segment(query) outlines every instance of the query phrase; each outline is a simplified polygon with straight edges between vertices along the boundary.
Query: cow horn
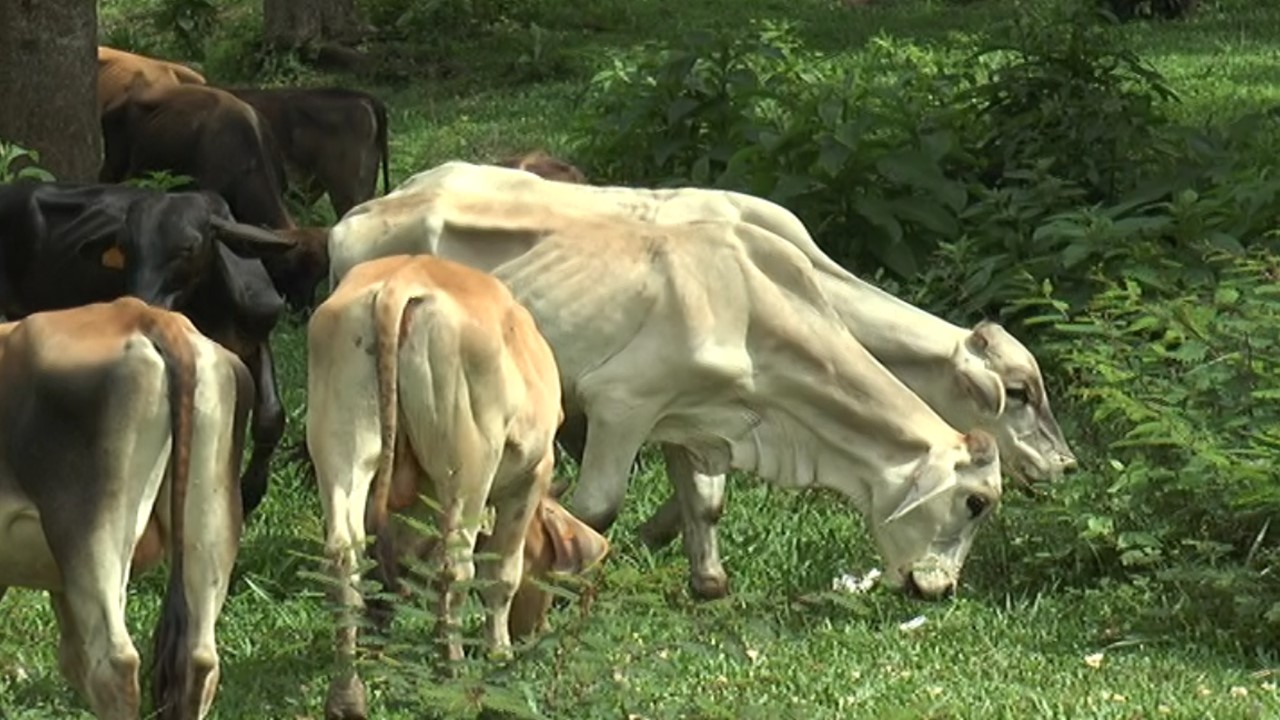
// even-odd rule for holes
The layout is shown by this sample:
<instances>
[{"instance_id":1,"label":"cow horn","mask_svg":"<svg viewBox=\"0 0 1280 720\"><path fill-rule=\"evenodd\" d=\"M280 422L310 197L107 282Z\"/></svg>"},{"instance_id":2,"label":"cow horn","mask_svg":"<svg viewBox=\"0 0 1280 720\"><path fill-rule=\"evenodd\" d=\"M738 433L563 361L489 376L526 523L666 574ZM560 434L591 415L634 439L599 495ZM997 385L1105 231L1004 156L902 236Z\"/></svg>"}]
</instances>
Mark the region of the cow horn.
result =
<instances>
[{"instance_id":1,"label":"cow horn","mask_svg":"<svg viewBox=\"0 0 1280 720\"><path fill-rule=\"evenodd\" d=\"M210 223L214 230L219 233L231 247L252 254L259 251L284 250L292 248L297 244L294 240L282 237L271 231L242 223L232 221L216 216L211 216Z\"/></svg>"}]
</instances>

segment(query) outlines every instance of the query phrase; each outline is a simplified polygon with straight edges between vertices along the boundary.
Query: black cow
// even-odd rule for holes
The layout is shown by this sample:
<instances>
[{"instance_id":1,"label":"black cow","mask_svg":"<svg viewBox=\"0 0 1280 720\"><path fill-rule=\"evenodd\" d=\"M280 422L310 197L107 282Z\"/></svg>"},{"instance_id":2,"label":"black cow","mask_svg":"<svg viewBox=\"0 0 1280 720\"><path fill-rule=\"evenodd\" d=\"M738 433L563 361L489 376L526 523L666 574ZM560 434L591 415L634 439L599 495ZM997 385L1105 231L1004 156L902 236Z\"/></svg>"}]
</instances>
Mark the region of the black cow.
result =
<instances>
[{"instance_id":1,"label":"black cow","mask_svg":"<svg viewBox=\"0 0 1280 720\"><path fill-rule=\"evenodd\" d=\"M44 310L62 309L132 295L154 305L184 313L203 334L235 353L249 368L256 390L252 430L254 450L242 477L245 516L253 511L266 493L270 458L283 433L285 421L268 340L284 305L257 256L289 249L292 243L267 231L233 221L226 201L210 191L169 193L127 186L24 181L0 187L0 309L10 321Z\"/></svg>"},{"instance_id":2,"label":"black cow","mask_svg":"<svg viewBox=\"0 0 1280 720\"><path fill-rule=\"evenodd\" d=\"M339 88L289 89L227 88L229 92L253 107L269 124L291 177L300 187L308 204L314 203L322 193L327 193L339 219L352 207L373 197L376 191L378 170L381 163L384 194L389 188L387 111L381 100L367 93Z\"/></svg>"}]
</instances>

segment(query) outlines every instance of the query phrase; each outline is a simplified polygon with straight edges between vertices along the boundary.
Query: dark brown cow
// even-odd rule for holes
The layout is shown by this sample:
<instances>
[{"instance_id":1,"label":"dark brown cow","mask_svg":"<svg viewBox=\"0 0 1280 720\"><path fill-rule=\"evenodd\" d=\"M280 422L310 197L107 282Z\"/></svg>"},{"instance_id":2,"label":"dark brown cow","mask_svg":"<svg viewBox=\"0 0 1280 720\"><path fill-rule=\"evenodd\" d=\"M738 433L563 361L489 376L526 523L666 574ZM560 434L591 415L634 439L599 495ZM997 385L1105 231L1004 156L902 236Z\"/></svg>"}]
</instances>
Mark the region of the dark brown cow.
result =
<instances>
[{"instance_id":1,"label":"dark brown cow","mask_svg":"<svg viewBox=\"0 0 1280 720\"><path fill-rule=\"evenodd\" d=\"M103 114L104 158L99 181L113 183L145 175L149 171L163 171L190 176L198 187L220 194L227 202L235 218L241 222L276 229L295 227L283 203L283 166L277 142L269 127L253 108L221 89L198 85L176 85L136 91Z\"/></svg>"},{"instance_id":2,"label":"dark brown cow","mask_svg":"<svg viewBox=\"0 0 1280 720\"><path fill-rule=\"evenodd\" d=\"M375 196L379 166L382 170L383 193L389 190L387 110L381 100L367 93L341 88L294 89L228 88L229 92L255 108L269 124L279 145L290 180L300 188L308 205L312 204L326 192L339 219L350 208Z\"/></svg>"},{"instance_id":3,"label":"dark brown cow","mask_svg":"<svg viewBox=\"0 0 1280 720\"><path fill-rule=\"evenodd\" d=\"M125 297L114 302L38 314L0 327L0 593L9 585L48 591L60 630L59 665L68 682L86 697L96 717L105 720L135 720L140 713L139 656L126 628L126 581L159 562L167 549L170 563L167 589L155 635L152 694L156 715L163 720L196 720L209 712L220 676L214 626L226 596L243 526L236 475L253 388L246 369L236 357L198 333L185 317Z\"/></svg>"},{"instance_id":4,"label":"dark brown cow","mask_svg":"<svg viewBox=\"0 0 1280 720\"><path fill-rule=\"evenodd\" d=\"M315 289L328 273L328 229L321 227L305 227L286 230L278 230L276 234L293 242L293 247L283 252L263 257L262 263L276 288L294 311L310 311L314 306Z\"/></svg>"}]
</instances>

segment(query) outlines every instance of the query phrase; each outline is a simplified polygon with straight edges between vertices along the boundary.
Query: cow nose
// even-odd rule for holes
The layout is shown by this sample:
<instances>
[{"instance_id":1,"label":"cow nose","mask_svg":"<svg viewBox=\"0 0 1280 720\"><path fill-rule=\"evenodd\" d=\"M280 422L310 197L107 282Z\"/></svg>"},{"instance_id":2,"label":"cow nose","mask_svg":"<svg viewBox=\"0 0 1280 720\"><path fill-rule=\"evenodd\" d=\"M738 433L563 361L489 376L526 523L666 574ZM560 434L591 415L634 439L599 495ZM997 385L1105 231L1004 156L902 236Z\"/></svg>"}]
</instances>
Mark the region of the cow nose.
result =
<instances>
[{"instance_id":1,"label":"cow nose","mask_svg":"<svg viewBox=\"0 0 1280 720\"><path fill-rule=\"evenodd\" d=\"M1079 469L1078 460L1073 456L1068 455L1063 458L1062 467L1062 471L1064 475L1073 474Z\"/></svg>"},{"instance_id":2,"label":"cow nose","mask_svg":"<svg viewBox=\"0 0 1280 720\"><path fill-rule=\"evenodd\" d=\"M955 583L948 583L945 589L940 594L932 595L925 593L916 580L913 572L907 572L906 579L904 585L904 591L908 597L914 600L923 600L928 601L950 599L954 597L956 589Z\"/></svg>"}]
</instances>

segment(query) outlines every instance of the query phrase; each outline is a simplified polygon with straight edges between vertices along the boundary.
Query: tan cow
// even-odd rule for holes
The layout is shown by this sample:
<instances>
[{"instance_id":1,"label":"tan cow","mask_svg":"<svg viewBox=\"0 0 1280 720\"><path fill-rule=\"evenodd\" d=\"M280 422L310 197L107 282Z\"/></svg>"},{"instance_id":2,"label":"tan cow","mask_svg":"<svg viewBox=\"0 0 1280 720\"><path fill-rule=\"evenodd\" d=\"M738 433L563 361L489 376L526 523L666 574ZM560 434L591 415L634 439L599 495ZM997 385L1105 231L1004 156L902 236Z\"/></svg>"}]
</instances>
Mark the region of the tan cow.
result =
<instances>
[{"instance_id":1,"label":"tan cow","mask_svg":"<svg viewBox=\"0 0 1280 720\"><path fill-rule=\"evenodd\" d=\"M439 567L437 632L451 661L462 658L462 649L455 637L458 587L476 575L488 582L481 589L487 616L485 636L495 653L510 652L510 629L525 633L540 625L550 599L523 580L525 552L533 554L534 570L579 573L597 563L609 549L606 541L546 498L554 463L553 437L562 416L559 379L553 355L530 315L495 278L439 258L402 256L376 260L353 270L314 314L309 325L307 445L316 468L326 523L326 550L338 582L338 599L350 614L362 603L355 588L357 553L368 532L375 537L380 569L385 583L398 590L399 558L433 549ZM338 635L339 670L330 685L325 716L332 718L366 718L365 690L352 665L356 639L355 626L344 621ZM388 516L401 510L438 526L443 543L430 542ZM479 548L497 559L474 563L471 556L481 538L480 521L488 506L493 510L492 525ZM522 593L517 617L510 614L517 589ZM421 492L440 509L416 501Z\"/></svg>"},{"instance_id":2,"label":"tan cow","mask_svg":"<svg viewBox=\"0 0 1280 720\"><path fill-rule=\"evenodd\" d=\"M241 505L237 478L244 426L254 390L246 368L234 356L198 333L186 318L125 297L113 302L37 314L0 326L0 588L16 586L48 591L60 630L59 664L63 673L101 720L136 720L140 713L139 655L128 633L125 614L127 580L169 555L169 581L156 633L152 692L157 718L204 718L213 702L220 674L214 627L226 595L241 533Z\"/></svg>"},{"instance_id":3,"label":"tan cow","mask_svg":"<svg viewBox=\"0 0 1280 720\"><path fill-rule=\"evenodd\" d=\"M993 433L999 441L1003 464L1018 479L1051 480L1077 464L1054 418L1039 368L1031 352L997 324L984 322L971 329L961 328L887 294L844 270L817 247L800 221L785 208L751 195L699 188L649 189L573 185L543 181L527 172L452 161L412 177L386 197L355 208L330 233L331 277L339 277L355 262L390 253L432 253L491 270L534 247L547 234L592 218L628 218L658 225L702 219L736 220L765 229L797 247L815 267L816 281L846 327L879 360L954 427L963 430L981 428ZM709 526L722 510L724 478L698 474L676 448L664 447L674 486L691 488L684 496L684 522L694 591L702 596L724 595L726 582ZM650 544L663 544L673 536L681 508L670 501L642 529ZM575 511L596 528L607 527L619 508L583 506L575 496ZM571 414L561 435L569 435L581 425Z\"/></svg>"},{"instance_id":4,"label":"tan cow","mask_svg":"<svg viewBox=\"0 0 1280 720\"><path fill-rule=\"evenodd\" d=\"M98 45L98 80L97 89L100 114L120 102L132 91L179 84L207 84L206 79L198 72L179 64Z\"/></svg>"}]
</instances>

